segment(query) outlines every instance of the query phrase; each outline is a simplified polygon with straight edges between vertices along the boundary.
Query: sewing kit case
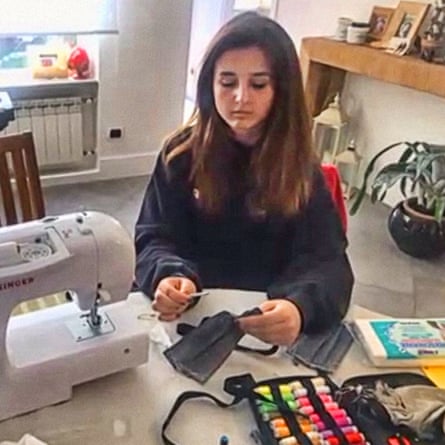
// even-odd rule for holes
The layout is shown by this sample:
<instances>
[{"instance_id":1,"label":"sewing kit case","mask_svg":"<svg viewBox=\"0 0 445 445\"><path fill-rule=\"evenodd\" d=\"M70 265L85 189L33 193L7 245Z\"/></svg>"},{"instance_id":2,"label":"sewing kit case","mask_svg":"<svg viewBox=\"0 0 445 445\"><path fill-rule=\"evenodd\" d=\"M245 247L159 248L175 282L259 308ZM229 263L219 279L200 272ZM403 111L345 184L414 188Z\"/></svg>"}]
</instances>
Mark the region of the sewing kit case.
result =
<instances>
[{"instance_id":1,"label":"sewing kit case","mask_svg":"<svg viewBox=\"0 0 445 445\"><path fill-rule=\"evenodd\" d=\"M208 393L194 391L182 393L178 398L163 426L162 436L165 445L175 445L165 436L165 431L178 407L189 398L209 398L221 407L229 407L247 399L256 424L251 434L250 442L259 445L431 445L445 445L445 437L441 428L441 423L436 425L437 434L429 440L422 439L410 428L403 426L395 426L382 406L367 396L369 390L373 390L378 382L382 382L393 388L409 385L419 385L436 386L426 376L408 372L356 376L345 380L341 386L337 386L327 375L307 376L291 376L275 378L256 382L250 373L226 378L223 389L235 398L231 403L225 403Z\"/></svg>"}]
</instances>

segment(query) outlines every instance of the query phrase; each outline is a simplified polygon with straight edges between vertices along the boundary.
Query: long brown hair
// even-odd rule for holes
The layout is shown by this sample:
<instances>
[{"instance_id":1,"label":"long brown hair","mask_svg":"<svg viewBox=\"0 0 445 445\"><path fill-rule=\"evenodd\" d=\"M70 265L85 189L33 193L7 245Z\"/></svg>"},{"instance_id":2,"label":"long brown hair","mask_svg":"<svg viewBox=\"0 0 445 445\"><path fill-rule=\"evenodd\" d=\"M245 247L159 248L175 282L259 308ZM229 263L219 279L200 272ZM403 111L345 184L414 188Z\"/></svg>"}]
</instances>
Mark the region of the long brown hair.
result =
<instances>
[{"instance_id":1,"label":"long brown hair","mask_svg":"<svg viewBox=\"0 0 445 445\"><path fill-rule=\"evenodd\" d=\"M253 12L247 12L237 16L225 24L213 38L204 57L197 84L197 102L195 110L188 122L169 137L167 143L183 138L179 137L186 132L188 136L185 141L176 146L167 156L167 162L185 150L192 150L192 166L189 178L200 191L200 204L210 213L218 213L230 192L230 185L227 179L227 170L221 167L221 159L230 155L226 148L230 141L230 129L217 112L214 101L213 84L215 64L224 52L229 50L250 47L258 47L264 52L270 64L274 89L274 100L258 148L253 151L249 172L256 191L254 203L259 209L289 215L301 209L310 197L312 178L317 161L312 146L309 119L304 97L301 70L294 44L284 29L275 21Z\"/></svg>"}]
</instances>

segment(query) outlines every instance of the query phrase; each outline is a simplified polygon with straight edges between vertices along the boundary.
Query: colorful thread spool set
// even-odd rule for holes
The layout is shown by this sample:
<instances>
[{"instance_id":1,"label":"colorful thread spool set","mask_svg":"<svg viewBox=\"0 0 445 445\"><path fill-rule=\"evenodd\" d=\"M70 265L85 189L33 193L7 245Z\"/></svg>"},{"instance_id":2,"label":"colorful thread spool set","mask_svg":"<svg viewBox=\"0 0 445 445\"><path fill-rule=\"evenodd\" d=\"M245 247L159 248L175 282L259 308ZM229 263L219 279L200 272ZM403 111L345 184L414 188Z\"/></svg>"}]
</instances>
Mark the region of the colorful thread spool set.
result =
<instances>
[{"instance_id":1,"label":"colorful thread spool set","mask_svg":"<svg viewBox=\"0 0 445 445\"><path fill-rule=\"evenodd\" d=\"M369 445L364 435L353 423L347 412L336 403L331 393L331 389L326 383L325 379L321 377L316 377L311 379L305 379L305 382L298 380L280 384L273 388L269 385L260 385L255 388L255 392L261 395L261 399L256 400L257 409L263 421L268 424L278 445L302 445L292 432L292 428L289 425L289 413L291 421L295 420L295 427L308 438L312 445L342 445L338 434L340 430L344 438L349 445ZM283 410L280 411L279 406L287 405L287 415L283 415Z\"/></svg>"}]
</instances>

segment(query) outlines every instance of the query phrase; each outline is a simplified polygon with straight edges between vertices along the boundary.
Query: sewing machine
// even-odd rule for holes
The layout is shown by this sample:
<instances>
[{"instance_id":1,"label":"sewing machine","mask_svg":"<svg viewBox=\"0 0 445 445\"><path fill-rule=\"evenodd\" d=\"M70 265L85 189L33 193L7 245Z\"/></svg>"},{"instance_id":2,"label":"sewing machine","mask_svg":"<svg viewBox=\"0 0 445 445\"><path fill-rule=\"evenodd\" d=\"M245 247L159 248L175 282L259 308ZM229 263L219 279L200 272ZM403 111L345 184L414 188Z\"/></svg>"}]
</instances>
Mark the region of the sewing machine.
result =
<instances>
[{"instance_id":1,"label":"sewing machine","mask_svg":"<svg viewBox=\"0 0 445 445\"><path fill-rule=\"evenodd\" d=\"M134 275L134 250L132 240L116 220L99 212L81 212L0 228L0 420L70 399L73 386L116 372L143 364L147 361L149 340L146 330L138 324L135 309L126 301ZM72 302L21 315L9 317L15 306L22 302L58 292L69 292Z\"/></svg>"}]
</instances>

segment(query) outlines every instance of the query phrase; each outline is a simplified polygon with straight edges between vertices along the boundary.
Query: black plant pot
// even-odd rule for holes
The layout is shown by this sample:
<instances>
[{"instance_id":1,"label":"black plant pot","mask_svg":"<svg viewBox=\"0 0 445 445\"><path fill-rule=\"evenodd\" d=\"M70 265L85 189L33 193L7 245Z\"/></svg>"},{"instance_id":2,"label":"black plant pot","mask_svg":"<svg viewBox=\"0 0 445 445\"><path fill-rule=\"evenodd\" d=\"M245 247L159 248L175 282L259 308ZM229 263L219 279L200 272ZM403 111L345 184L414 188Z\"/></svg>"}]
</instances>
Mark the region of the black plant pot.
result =
<instances>
[{"instance_id":1,"label":"black plant pot","mask_svg":"<svg viewBox=\"0 0 445 445\"><path fill-rule=\"evenodd\" d=\"M445 221L442 222L442 227L430 216L421 213L415 209L416 198L413 198L399 203L392 211L388 220L388 228L395 242L400 250L411 256L418 258L433 258L438 256L445 252Z\"/></svg>"}]
</instances>

